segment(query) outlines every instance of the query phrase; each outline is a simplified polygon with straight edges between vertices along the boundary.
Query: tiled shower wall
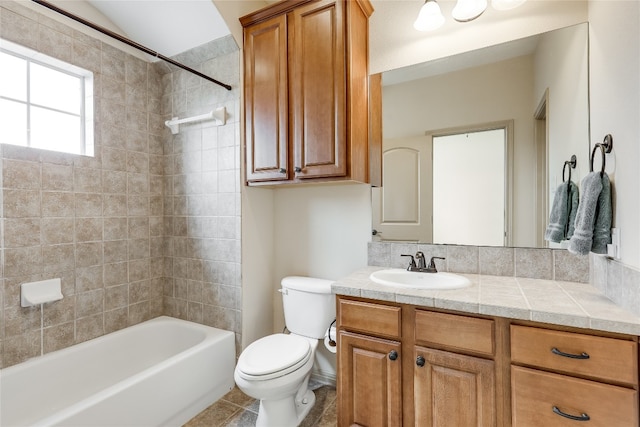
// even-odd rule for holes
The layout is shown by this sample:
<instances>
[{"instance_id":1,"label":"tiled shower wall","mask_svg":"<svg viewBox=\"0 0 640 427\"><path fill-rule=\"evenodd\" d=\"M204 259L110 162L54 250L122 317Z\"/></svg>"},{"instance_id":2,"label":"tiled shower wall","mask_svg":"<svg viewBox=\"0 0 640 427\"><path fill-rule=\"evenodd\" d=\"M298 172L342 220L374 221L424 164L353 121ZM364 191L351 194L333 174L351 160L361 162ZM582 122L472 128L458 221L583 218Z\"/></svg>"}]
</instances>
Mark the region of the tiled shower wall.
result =
<instances>
[{"instance_id":1,"label":"tiled shower wall","mask_svg":"<svg viewBox=\"0 0 640 427\"><path fill-rule=\"evenodd\" d=\"M226 110L226 125L216 127L213 121L181 125L179 134L168 136L164 146L165 158L164 188L165 200L165 314L236 332L237 348L240 349L241 319L240 221L240 195L239 74L239 50L233 38L229 36L191 50L174 58L179 61L233 87L229 90L182 70L173 71L163 76L163 112L170 117L193 117L223 106Z\"/></svg>"},{"instance_id":2,"label":"tiled shower wall","mask_svg":"<svg viewBox=\"0 0 640 427\"><path fill-rule=\"evenodd\" d=\"M95 157L84 157L0 144L1 213L0 228L0 368L16 364L29 358L81 342L165 313L240 332L239 225L238 90L221 93L181 72L150 64L13 1L0 1L0 37L91 70L95 79ZM208 73L222 71L229 84L238 85L238 53L228 53L229 39L207 46L207 59L199 52L183 54ZM201 114L212 105L211 97L219 96L229 112L229 125L217 128L199 124L173 137L163 122L173 115ZM55 277L62 278L64 299L42 307L20 308L19 283Z\"/></svg>"},{"instance_id":3,"label":"tiled shower wall","mask_svg":"<svg viewBox=\"0 0 640 427\"><path fill-rule=\"evenodd\" d=\"M162 293L162 262L163 202L162 189L164 125L158 109L162 96L161 75L145 62L14 2L2 2L0 12L0 37L88 69L94 73L95 113L95 158L16 147L2 143L2 169L3 227L2 322L0 326L1 366L8 366L35 356L72 345L156 316L163 312ZM20 283L57 277L62 279L64 299L42 307L20 308Z\"/></svg>"}]
</instances>

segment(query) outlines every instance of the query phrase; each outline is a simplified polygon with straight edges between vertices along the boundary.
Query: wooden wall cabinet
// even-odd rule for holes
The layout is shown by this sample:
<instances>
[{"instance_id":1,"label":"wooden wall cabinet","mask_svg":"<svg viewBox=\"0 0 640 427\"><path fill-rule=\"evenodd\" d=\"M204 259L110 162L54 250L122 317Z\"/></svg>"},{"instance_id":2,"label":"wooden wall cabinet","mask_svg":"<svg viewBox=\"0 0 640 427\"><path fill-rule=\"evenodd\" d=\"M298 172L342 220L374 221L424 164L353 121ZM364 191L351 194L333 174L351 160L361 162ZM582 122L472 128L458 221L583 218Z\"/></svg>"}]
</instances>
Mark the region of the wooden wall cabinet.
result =
<instances>
[{"instance_id":1,"label":"wooden wall cabinet","mask_svg":"<svg viewBox=\"0 0 640 427\"><path fill-rule=\"evenodd\" d=\"M345 426L496 427L566 427L581 425L601 427L639 427L638 337L618 334L596 334L586 331L494 317L473 316L401 304L338 295L337 302L338 347L338 426Z\"/></svg>"},{"instance_id":2,"label":"wooden wall cabinet","mask_svg":"<svg viewBox=\"0 0 640 427\"><path fill-rule=\"evenodd\" d=\"M293 0L276 3L240 19L244 29L244 101L246 181L248 185L283 184L324 181L339 181L376 182L381 172L370 168L368 82L368 19L373 10L368 0L347 1L343 0Z\"/></svg>"}]
</instances>

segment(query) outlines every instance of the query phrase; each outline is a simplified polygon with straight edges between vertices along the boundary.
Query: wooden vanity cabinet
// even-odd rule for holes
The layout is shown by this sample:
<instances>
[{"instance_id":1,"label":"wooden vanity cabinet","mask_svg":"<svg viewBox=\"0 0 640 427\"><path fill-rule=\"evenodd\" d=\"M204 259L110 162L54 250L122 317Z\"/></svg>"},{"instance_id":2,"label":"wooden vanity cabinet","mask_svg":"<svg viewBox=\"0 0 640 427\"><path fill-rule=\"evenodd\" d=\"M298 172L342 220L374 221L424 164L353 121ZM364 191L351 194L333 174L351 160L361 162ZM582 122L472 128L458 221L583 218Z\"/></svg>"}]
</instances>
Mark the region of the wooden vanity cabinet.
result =
<instances>
[{"instance_id":1,"label":"wooden vanity cabinet","mask_svg":"<svg viewBox=\"0 0 640 427\"><path fill-rule=\"evenodd\" d=\"M338 353L338 426L360 426L481 427L568 427L582 425L600 427L639 427L638 337L620 334L600 333L578 329L432 309L410 305L343 296L337 296Z\"/></svg>"},{"instance_id":2,"label":"wooden vanity cabinet","mask_svg":"<svg viewBox=\"0 0 640 427\"><path fill-rule=\"evenodd\" d=\"M275 4L239 19L244 27L244 100L246 181L250 185L280 184L322 181L344 181L371 182L368 119L368 19L373 11L369 0L289 0Z\"/></svg>"},{"instance_id":3,"label":"wooden vanity cabinet","mask_svg":"<svg viewBox=\"0 0 640 427\"><path fill-rule=\"evenodd\" d=\"M638 427L638 363L637 340L631 337L624 339L597 336L565 331L559 331L527 326L511 325L511 351L512 415L514 427L532 427L536 426L561 427L579 424L601 427Z\"/></svg>"},{"instance_id":4,"label":"wooden vanity cabinet","mask_svg":"<svg viewBox=\"0 0 640 427\"><path fill-rule=\"evenodd\" d=\"M499 412L496 407L497 381L494 358L496 346L494 320L421 310L413 306L339 297L337 302L338 334L338 426L398 426L405 425L451 427L468 427L496 426Z\"/></svg>"}]
</instances>

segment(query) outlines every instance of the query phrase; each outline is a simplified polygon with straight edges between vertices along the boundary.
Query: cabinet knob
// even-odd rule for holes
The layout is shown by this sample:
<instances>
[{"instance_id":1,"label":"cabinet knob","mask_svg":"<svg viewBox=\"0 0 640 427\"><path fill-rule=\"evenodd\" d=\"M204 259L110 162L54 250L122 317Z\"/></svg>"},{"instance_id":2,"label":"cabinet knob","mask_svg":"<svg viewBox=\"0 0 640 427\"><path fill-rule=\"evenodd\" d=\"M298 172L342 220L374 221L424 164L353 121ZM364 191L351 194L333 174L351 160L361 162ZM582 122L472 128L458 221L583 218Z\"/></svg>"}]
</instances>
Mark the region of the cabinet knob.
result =
<instances>
[{"instance_id":1,"label":"cabinet knob","mask_svg":"<svg viewBox=\"0 0 640 427\"><path fill-rule=\"evenodd\" d=\"M300 173L302 170L303 169L299 167L295 167L294 170L296 173Z\"/></svg>"},{"instance_id":2,"label":"cabinet knob","mask_svg":"<svg viewBox=\"0 0 640 427\"><path fill-rule=\"evenodd\" d=\"M397 359L398 358L398 354L397 351L393 350L388 354L389 359L393 361Z\"/></svg>"},{"instance_id":3,"label":"cabinet knob","mask_svg":"<svg viewBox=\"0 0 640 427\"><path fill-rule=\"evenodd\" d=\"M280 168L279 171L279 173L284 174L286 174L286 169L284 168Z\"/></svg>"},{"instance_id":4,"label":"cabinet knob","mask_svg":"<svg viewBox=\"0 0 640 427\"><path fill-rule=\"evenodd\" d=\"M416 365L420 367L422 367L424 366L426 362L424 357L422 356L418 356L416 359Z\"/></svg>"}]
</instances>

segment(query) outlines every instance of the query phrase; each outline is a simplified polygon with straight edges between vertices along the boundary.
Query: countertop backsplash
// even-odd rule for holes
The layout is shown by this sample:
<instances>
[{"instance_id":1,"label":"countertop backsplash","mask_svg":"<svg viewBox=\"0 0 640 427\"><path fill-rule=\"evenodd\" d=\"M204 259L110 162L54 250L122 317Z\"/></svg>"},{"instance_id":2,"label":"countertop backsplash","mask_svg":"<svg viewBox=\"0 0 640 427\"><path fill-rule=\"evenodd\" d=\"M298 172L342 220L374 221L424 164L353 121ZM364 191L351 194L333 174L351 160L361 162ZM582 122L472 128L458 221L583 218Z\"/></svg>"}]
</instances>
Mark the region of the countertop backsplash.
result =
<instances>
[{"instance_id":1,"label":"countertop backsplash","mask_svg":"<svg viewBox=\"0 0 640 427\"><path fill-rule=\"evenodd\" d=\"M400 255L405 254L415 255L420 250L428 261L433 256L446 258L444 260L436 260L437 270L446 272L504 276L510 276L551 280L590 283L590 258L574 256L565 250L550 249L446 245L423 244L400 242L370 242L368 248L368 264L372 266L379 266L395 268L404 268L408 266L409 259Z\"/></svg>"},{"instance_id":2,"label":"countertop backsplash","mask_svg":"<svg viewBox=\"0 0 640 427\"><path fill-rule=\"evenodd\" d=\"M436 260L437 270L446 272L519 277L585 283L593 285L618 305L640 317L640 271L604 256L591 253L587 256L576 256L563 249L529 248L496 247L424 244L401 242L370 242L368 246L368 265L395 268L406 268L409 259L400 255L405 254L415 255L416 251L423 251L427 260L433 256L442 257L446 260Z\"/></svg>"},{"instance_id":3,"label":"countertop backsplash","mask_svg":"<svg viewBox=\"0 0 640 427\"><path fill-rule=\"evenodd\" d=\"M640 316L640 271L634 269L608 257L591 253L589 256L590 264L589 274L590 276L589 282L597 288L618 305L636 315Z\"/></svg>"}]
</instances>

